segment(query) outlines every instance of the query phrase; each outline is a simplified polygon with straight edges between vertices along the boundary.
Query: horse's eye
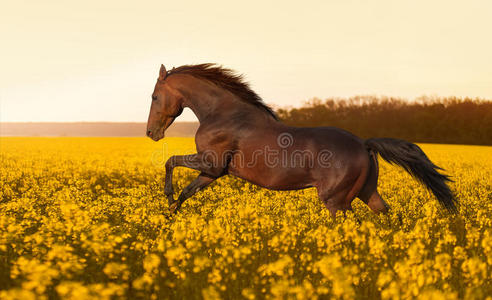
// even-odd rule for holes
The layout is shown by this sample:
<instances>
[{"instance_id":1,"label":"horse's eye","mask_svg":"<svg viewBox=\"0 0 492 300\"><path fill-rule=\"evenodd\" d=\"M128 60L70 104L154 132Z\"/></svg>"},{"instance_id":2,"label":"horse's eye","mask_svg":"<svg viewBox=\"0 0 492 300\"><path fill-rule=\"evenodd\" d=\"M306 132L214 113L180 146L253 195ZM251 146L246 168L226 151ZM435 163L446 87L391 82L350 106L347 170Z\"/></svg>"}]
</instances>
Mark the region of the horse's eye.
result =
<instances>
[{"instance_id":1,"label":"horse's eye","mask_svg":"<svg viewBox=\"0 0 492 300\"><path fill-rule=\"evenodd\" d=\"M157 100L157 96L152 96L152 100L154 101Z\"/></svg>"}]
</instances>

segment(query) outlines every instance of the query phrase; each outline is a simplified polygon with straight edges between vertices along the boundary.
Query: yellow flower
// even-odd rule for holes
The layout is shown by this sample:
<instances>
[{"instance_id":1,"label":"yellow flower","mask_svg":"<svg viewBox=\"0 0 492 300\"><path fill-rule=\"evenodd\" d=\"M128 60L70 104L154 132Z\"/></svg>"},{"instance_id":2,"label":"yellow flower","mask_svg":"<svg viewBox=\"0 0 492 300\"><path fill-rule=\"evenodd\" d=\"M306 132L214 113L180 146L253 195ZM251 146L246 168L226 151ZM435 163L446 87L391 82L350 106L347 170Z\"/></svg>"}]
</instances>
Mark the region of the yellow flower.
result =
<instances>
[{"instance_id":1,"label":"yellow flower","mask_svg":"<svg viewBox=\"0 0 492 300\"><path fill-rule=\"evenodd\" d=\"M460 216L451 216L441 209L433 196L403 171L381 161L378 191L392 208L388 215L373 215L359 199L353 202L353 212L341 213L334 220L319 200L315 188L298 191L270 191L230 176L224 176L186 201L178 214L170 216L164 191L165 173L163 164L152 161L153 153L158 152L163 163L173 154L195 153L193 138L167 138L159 144L138 138L1 138L0 143L0 299L117 299L121 298L152 299L196 298L297 299L353 298L374 299L457 299L489 299L492 261L492 205L490 201L492 170L492 147L421 144L430 158L454 176L451 186L460 202ZM173 175L174 197L200 173L177 167Z\"/></svg>"}]
</instances>

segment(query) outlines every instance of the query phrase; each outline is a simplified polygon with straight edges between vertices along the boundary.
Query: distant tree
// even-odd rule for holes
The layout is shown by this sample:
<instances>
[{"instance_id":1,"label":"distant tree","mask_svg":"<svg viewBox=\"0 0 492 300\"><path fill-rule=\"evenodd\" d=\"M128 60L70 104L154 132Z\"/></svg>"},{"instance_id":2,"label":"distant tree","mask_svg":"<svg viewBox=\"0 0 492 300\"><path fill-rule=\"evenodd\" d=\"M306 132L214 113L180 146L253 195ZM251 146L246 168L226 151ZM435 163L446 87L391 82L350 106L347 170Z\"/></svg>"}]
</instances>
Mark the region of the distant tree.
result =
<instances>
[{"instance_id":1,"label":"distant tree","mask_svg":"<svg viewBox=\"0 0 492 300\"><path fill-rule=\"evenodd\" d=\"M422 96L411 102L401 98L366 96L357 96L349 98L330 98L323 100L315 98L308 101L301 108L278 108L277 113L286 124L304 127L325 126L331 126L343 128L363 138L376 137L391 137L404 139L415 142L466 144L492 145L492 100L451 97L442 98Z\"/></svg>"}]
</instances>

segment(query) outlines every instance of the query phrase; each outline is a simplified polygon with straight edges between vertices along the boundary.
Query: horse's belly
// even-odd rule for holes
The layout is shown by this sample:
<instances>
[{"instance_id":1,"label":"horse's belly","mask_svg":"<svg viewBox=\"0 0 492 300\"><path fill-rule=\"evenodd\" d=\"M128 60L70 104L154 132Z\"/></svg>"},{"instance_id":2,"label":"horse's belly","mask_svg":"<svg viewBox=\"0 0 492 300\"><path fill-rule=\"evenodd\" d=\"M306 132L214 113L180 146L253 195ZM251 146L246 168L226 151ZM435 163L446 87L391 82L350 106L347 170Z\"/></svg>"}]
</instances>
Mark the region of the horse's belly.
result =
<instances>
[{"instance_id":1,"label":"horse's belly","mask_svg":"<svg viewBox=\"0 0 492 300\"><path fill-rule=\"evenodd\" d=\"M229 168L229 174L246 180L262 187L274 190L293 190L311 187L313 183L309 170L302 168L291 168L279 166L262 166L248 167L246 166L242 167L233 166Z\"/></svg>"}]
</instances>

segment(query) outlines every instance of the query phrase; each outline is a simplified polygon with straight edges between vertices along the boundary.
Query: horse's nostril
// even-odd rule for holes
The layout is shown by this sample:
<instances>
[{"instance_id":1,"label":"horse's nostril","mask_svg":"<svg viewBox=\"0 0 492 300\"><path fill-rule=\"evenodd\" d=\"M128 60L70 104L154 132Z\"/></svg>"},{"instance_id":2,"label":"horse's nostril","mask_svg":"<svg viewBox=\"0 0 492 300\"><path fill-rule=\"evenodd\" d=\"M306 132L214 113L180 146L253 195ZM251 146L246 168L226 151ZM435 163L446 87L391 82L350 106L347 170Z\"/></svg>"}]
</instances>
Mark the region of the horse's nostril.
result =
<instances>
[{"instance_id":1,"label":"horse's nostril","mask_svg":"<svg viewBox=\"0 0 492 300\"><path fill-rule=\"evenodd\" d=\"M151 137L152 136L152 132L149 130L147 130L147 136Z\"/></svg>"}]
</instances>

